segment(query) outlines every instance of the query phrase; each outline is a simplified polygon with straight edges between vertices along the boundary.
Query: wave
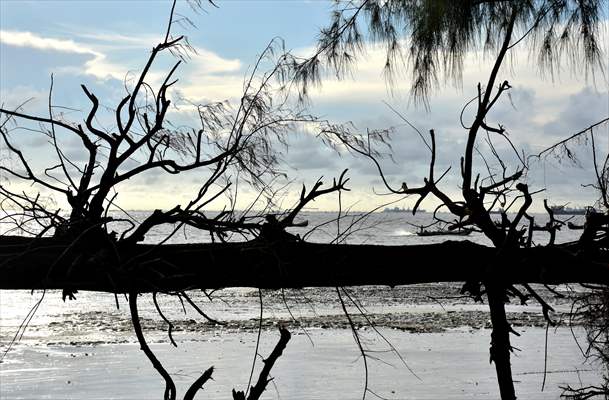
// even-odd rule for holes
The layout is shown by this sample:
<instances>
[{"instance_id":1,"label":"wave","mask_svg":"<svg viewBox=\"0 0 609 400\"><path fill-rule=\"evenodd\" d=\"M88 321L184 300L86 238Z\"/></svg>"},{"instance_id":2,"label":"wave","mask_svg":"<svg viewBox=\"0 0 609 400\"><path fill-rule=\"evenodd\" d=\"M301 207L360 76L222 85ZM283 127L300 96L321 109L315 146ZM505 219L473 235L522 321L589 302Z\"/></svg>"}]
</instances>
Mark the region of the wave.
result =
<instances>
[{"instance_id":1,"label":"wave","mask_svg":"<svg viewBox=\"0 0 609 400\"><path fill-rule=\"evenodd\" d=\"M408 236L413 235L415 234L404 229L397 229L389 236Z\"/></svg>"}]
</instances>

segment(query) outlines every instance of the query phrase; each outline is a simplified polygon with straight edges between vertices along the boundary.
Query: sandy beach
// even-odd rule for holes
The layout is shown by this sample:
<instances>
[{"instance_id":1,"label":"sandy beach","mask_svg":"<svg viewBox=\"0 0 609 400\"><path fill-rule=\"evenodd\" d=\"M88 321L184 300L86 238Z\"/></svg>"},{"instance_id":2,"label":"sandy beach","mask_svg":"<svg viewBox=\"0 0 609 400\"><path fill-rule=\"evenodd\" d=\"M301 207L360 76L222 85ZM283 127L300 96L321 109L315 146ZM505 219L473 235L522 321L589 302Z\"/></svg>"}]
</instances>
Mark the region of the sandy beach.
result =
<instances>
[{"instance_id":1,"label":"sandy beach","mask_svg":"<svg viewBox=\"0 0 609 400\"><path fill-rule=\"evenodd\" d=\"M1 366L0 398L5 399L143 399L161 398L163 383L135 343L97 345L54 345L18 346ZM380 396L391 399L490 399L498 397L494 367L488 363L489 330L454 330L442 333L417 334L385 329L380 330L403 356L418 378L406 368L379 337L369 330L364 333L369 348L378 350L379 361L370 361L370 388ZM313 343L302 333L295 332L283 357L278 361L273 372L274 380L263 398L270 399L358 399L363 394L364 368L349 330L311 329L309 333ZM213 379L197 397L201 399L227 399L232 388L243 389L247 384L257 334L243 331L240 335L222 333L204 336L201 340L181 342L176 349L167 343L153 343L152 348L170 371L174 374L179 393L184 393L186 386L212 364L215 368ZM513 359L514 376L519 396L524 399L557 399L560 393L559 385L598 382L595 366L585 364L569 330L564 328L549 331L546 385L542 393L545 329L526 328L513 344L521 350L516 352ZM278 336L276 331L264 331L262 337L260 354L269 354Z\"/></svg>"},{"instance_id":2,"label":"sandy beach","mask_svg":"<svg viewBox=\"0 0 609 400\"><path fill-rule=\"evenodd\" d=\"M403 357L414 374L403 364L385 341L352 310L364 344L369 350L369 388L380 396L390 399L491 399L498 397L494 365L489 363L490 322L486 306L461 297L438 299L457 292L458 284L433 284L394 288L368 287L358 288L355 292L381 333ZM59 292L50 292L21 341L14 346L0 365L0 399L153 399L162 397L163 383L137 344L123 299L119 297L120 309L116 308L113 295L81 292L77 301L62 303ZM260 355L268 355L278 339L277 324L286 325L294 335L272 372L274 379L265 394L264 399L360 399L363 393L365 374L362 361L346 319L337 306L331 288L285 291L284 295L265 290ZM172 297L160 297L161 306L176 325L174 337L179 347L170 346L166 331L167 326L155 312L148 295L141 298L142 320L147 339L158 357L175 378L179 395L203 371L213 365L215 369L213 378L198 395L198 399L228 399L232 388L244 389L247 384L254 354L259 320L255 317L259 306L256 289L233 289L219 292L215 301L209 302L202 293L193 292L193 298L213 316L221 319L224 325L213 324L190 312L185 315ZM560 385L594 384L600 380L598 365L587 365L567 325L549 330L546 384L543 392L545 325L539 306L508 305L509 318L521 336L511 338L516 349L512 361L517 391L522 399L557 399L561 392ZM39 297L23 292L3 292L1 342L4 350L28 309ZM585 344L583 328L575 327L575 335ZM568 302L555 304L557 311L567 311ZM286 303L298 322L291 320ZM258 357L257 370L262 367Z\"/></svg>"}]
</instances>

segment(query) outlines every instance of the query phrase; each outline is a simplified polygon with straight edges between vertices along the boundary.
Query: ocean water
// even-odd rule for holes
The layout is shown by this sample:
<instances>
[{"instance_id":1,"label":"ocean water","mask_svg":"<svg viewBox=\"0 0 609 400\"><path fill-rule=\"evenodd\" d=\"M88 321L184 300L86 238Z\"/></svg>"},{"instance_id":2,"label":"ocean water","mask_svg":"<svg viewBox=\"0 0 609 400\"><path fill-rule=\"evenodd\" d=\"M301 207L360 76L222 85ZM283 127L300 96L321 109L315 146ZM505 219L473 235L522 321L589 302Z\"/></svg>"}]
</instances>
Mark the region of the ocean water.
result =
<instances>
[{"instance_id":1,"label":"ocean water","mask_svg":"<svg viewBox=\"0 0 609 400\"><path fill-rule=\"evenodd\" d=\"M268 398L360 398L362 377L361 361L336 289L323 288L277 291L260 291L250 288L232 288L212 292L192 291L187 294L212 320L205 319L186 302L175 296L158 295L159 310L173 324L172 335L179 347L171 346L167 323L159 314L149 294L139 298L140 315L147 339L167 359L183 385L195 378L197 372L212 364L221 366L217 384L200 398L229 398L230 387L238 387L229 377L240 376L238 382L244 387L254 354L258 329L262 330L263 346L267 354L278 336L277 325L287 326L294 336L284 356L298 368L278 362L276 391L268 391ZM137 346L125 297L102 293L80 292L74 301L62 301L60 292L0 291L0 398L160 398L159 379ZM486 305L461 296L459 282L404 286L393 288L371 286L346 289L340 293L351 316L380 365L376 365L372 377L376 388L386 398L493 398L496 394L493 369L487 363L490 321ZM508 315L515 329L524 333L519 345L528 349L527 356L521 355L516 368L526 398L557 398L560 383L596 382L600 367L585 364L574 337L582 339L583 331L576 326L572 334L566 315L570 307L569 300L555 298L543 288L537 288L556 308L555 318L564 322L551 336L561 355L550 364L552 389L540 392L539 350L544 348L544 322L540 306L532 302L525 306L516 302L507 306ZM442 236L421 237L416 235L417 226L431 223L431 215L399 212L345 215L337 222L336 213L304 212L297 221L308 221L307 227L292 228L291 232L314 242L338 241L355 244L402 245L439 242L448 239ZM152 232L146 240L152 243L166 240L170 243L210 241L208 237L192 229L179 229L168 239L175 226L163 226ZM392 348L398 348L406 359L413 361L427 381L424 386L397 358ZM450 240L469 240L479 243L490 244L481 234L475 232L468 236L451 236ZM292 388L299 374L304 371L313 376L311 384ZM578 232L564 228L559 233L558 241L576 241ZM460 369L453 365L476 357L475 367ZM431 373L442 357L454 366ZM536 233L534 240L540 244L547 240L547 234ZM129 213L133 219L145 218L146 212L135 211ZM332 372L318 377L318 368L329 368ZM108 391L108 384L115 381L117 386L115 391ZM559 287L565 294L578 287ZM538 224L545 224L545 216L537 215ZM581 224L583 216L570 219Z\"/></svg>"},{"instance_id":2,"label":"ocean water","mask_svg":"<svg viewBox=\"0 0 609 400\"><path fill-rule=\"evenodd\" d=\"M408 212L348 213L339 215L335 212L302 211L296 219L296 223L306 223L305 227L295 227L288 229L291 233L299 235L309 241L322 243L335 242L358 244L400 245L434 243L448 240L468 240L478 243L490 245L490 241L481 233L474 232L467 236L421 236L415 235L420 226L428 226L434 221L432 213L424 212L417 212L416 216ZM179 229L167 240L168 235L175 230L176 226L172 225L164 225L156 228L146 237L146 242L153 243L165 240L169 243L200 242L210 242L209 235L188 227ZM577 240L580 231L568 229L565 225L557 234L557 242L563 242ZM583 224L584 216L560 216L559 219L577 224ZM534 241L541 244L546 243L549 236L543 232L535 232ZM544 225L548 220L547 214L532 214L537 225ZM137 221L141 221L149 213L144 211L133 211L128 214ZM457 222L451 214L439 213L436 215L444 221ZM117 224L115 229L120 233L125 225ZM230 240L244 240L245 238L234 235ZM437 225L425 229L435 230L441 227ZM496 220L500 219L499 215L495 215Z\"/></svg>"}]
</instances>

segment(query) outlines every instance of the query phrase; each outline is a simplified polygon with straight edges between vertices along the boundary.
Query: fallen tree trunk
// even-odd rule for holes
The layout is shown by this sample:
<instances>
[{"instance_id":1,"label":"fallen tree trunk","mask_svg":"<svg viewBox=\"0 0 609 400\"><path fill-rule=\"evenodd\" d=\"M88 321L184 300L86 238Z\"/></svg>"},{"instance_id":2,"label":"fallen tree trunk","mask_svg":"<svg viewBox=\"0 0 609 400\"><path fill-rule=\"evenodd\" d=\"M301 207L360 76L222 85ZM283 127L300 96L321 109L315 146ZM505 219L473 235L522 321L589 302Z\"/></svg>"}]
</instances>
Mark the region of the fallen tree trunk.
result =
<instances>
[{"instance_id":1,"label":"fallen tree trunk","mask_svg":"<svg viewBox=\"0 0 609 400\"><path fill-rule=\"evenodd\" d=\"M123 248L118 243L113 246L101 246L96 243L70 243L51 238L1 237L0 242L0 289L61 289L88 290L121 293L126 292L177 291L200 288L245 287L270 288L294 288L310 286L324 287L370 285L401 285L431 282L485 281L490 280L505 283L563 283L576 282L609 283L609 256L606 252L596 253L594 259L561 247L540 247L503 252L501 263L496 263L496 249L466 241L448 241L437 244L400 246L315 244L303 242L281 242L269 243L259 241L221 244L133 245Z\"/></svg>"}]
</instances>

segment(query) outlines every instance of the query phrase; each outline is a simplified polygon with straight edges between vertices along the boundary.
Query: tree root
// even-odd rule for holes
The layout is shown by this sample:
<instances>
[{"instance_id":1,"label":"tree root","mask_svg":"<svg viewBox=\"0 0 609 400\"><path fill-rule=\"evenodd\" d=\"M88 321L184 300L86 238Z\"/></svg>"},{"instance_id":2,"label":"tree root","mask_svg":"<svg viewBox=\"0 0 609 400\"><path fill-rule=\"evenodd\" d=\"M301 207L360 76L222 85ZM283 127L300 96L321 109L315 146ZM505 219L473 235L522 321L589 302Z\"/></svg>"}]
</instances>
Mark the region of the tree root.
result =
<instances>
[{"instance_id":1,"label":"tree root","mask_svg":"<svg viewBox=\"0 0 609 400\"><path fill-rule=\"evenodd\" d=\"M171 376L154 354L148 345L145 339L139 318L137 303L138 292L130 292L129 297L129 304L133 326L139 343L142 350L155 368L165 381L165 385L164 400L176 400L176 386ZM258 400L267 387L268 383L273 379L269 377L272 368L277 360L281 355L291 337L290 331L283 327L279 327L280 338L273 351L267 359L263 360L264 366L255 385L250 388L247 400ZM196 380L192 384L184 395L184 400L193 400L198 391L202 389L204 384L211 379L215 367L211 366ZM233 400L246 400L245 392L232 390Z\"/></svg>"},{"instance_id":2,"label":"tree root","mask_svg":"<svg viewBox=\"0 0 609 400\"><path fill-rule=\"evenodd\" d=\"M148 345L144 337L138 314L137 301L138 292L130 292L129 297L129 304L133 326L139 343L142 350L148 358L154 367L159 373L165 381L165 385L164 400L176 400L176 387L174 382L170 375L160 362L156 357Z\"/></svg>"},{"instance_id":3,"label":"tree root","mask_svg":"<svg viewBox=\"0 0 609 400\"><path fill-rule=\"evenodd\" d=\"M263 360L264 366L255 385L250 388L249 393L246 399L244 391L237 391L233 388L232 392L233 400L258 400L266 388L267 384L274 378L268 378L271 370L277 360L282 354L283 351L286 347L291 337L290 331L283 327L279 327L280 335L280 339L267 359Z\"/></svg>"},{"instance_id":4,"label":"tree root","mask_svg":"<svg viewBox=\"0 0 609 400\"><path fill-rule=\"evenodd\" d=\"M190 387L187 391L184 397L184 400L193 400L195 395L199 390L203 389L203 385L211 378L214 368L213 366L209 367Z\"/></svg>"}]
</instances>

